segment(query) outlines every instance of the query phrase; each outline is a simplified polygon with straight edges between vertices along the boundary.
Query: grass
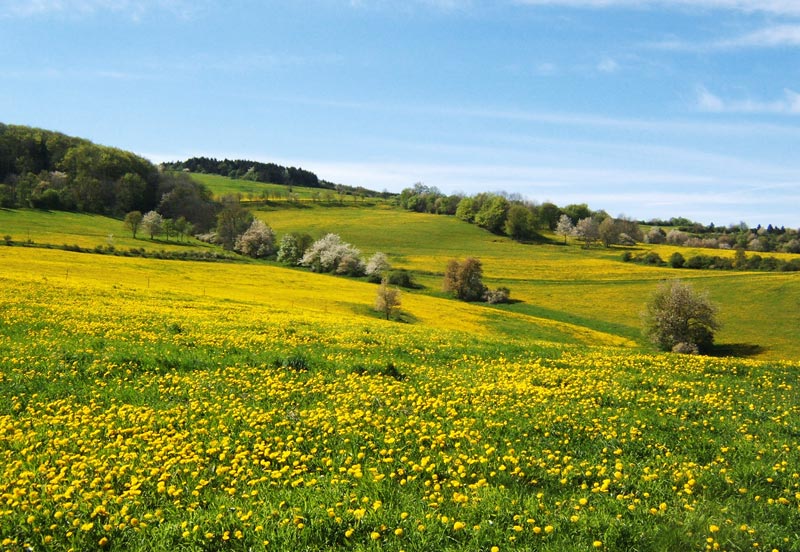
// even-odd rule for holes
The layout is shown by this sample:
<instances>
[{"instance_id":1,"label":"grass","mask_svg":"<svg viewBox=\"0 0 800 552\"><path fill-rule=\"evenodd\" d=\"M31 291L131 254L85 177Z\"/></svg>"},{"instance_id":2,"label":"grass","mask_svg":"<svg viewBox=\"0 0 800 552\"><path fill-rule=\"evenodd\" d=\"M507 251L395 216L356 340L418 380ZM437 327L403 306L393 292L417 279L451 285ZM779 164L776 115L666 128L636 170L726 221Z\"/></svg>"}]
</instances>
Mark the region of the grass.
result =
<instances>
[{"instance_id":1,"label":"grass","mask_svg":"<svg viewBox=\"0 0 800 552\"><path fill-rule=\"evenodd\" d=\"M405 293L402 308L415 316L415 323L386 322L362 311L374 296L375 285L261 264L208 264L76 254L63 251L0 247L0 550L479 550L798 550L800 519L800 403L797 392L800 364L646 354L631 349L545 343L527 319L510 333L491 321L503 311ZM570 327L550 322L556 340ZM757 280L752 285L767 294L776 292ZM506 325L524 315L501 316Z\"/></svg>"},{"instance_id":2,"label":"grass","mask_svg":"<svg viewBox=\"0 0 800 552\"><path fill-rule=\"evenodd\" d=\"M586 250L577 245L564 246L554 238L551 244L520 244L449 217L411 213L392 209L313 208L293 212L277 209L260 210L257 214L278 232L304 231L318 237L327 232L335 232L367 253L384 251L394 265L415 271L415 278L426 286L428 293L437 293L446 261L451 258L478 257L483 263L486 283L491 287L508 286L518 303L502 308L508 312L543 317L580 326L642 343L640 313L649 296L663 279L679 278L692 282L697 289L707 291L720 308L720 320L723 326L718 335L722 353L737 351L773 359L800 359L800 341L795 339L795 329L800 322L800 274L702 271L643 266L620 262L622 249L595 248ZM666 259L675 247L659 246L654 248ZM685 257L697 252L683 249ZM721 255L734 253L719 251Z\"/></svg>"},{"instance_id":3,"label":"grass","mask_svg":"<svg viewBox=\"0 0 800 552\"><path fill-rule=\"evenodd\" d=\"M7 235L15 242L20 243L31 242L35 244L66 245L71 246L76 245L86 249L111 245L118 249L142 248L147 250L184 251L188 249L207 251L216 248L189 237L182 243L175 238L150 240L141 230L134 240L130 231L124 227L122 220L100 215L55 211L47 211L31 209L0 209L0 239Z\"/></svg>"},{"instance_id":4,"label":"grass","mask_svg":"<svg viewBox=\"0 0 800 552\"><path fill-rule=\"evenodd\" d=\"M231 178L218 175L197 173L192 173L191 177L204 185L218 198L224 195L240 195L245 202L254 201L261 201L265 193L268 200L277 205L284 205L295 203L289 198L290 193L295 196L301 205L306 203L343 204L374 205L383 201L374 198L366 199L355 198L351 196L340 197L335 190L308 187L290 186Z\"/></svg>"}]
</instances>

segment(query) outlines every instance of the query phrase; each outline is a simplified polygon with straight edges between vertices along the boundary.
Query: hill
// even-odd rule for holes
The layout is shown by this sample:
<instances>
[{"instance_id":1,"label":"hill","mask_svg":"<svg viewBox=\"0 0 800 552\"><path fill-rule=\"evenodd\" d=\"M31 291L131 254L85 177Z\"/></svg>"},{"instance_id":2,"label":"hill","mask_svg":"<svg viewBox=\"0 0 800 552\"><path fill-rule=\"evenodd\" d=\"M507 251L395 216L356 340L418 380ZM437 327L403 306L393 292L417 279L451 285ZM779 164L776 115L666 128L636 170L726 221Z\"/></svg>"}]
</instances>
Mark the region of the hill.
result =
<instances>
[{"instance_id":1,"label":"hill","mask_svg":"<svg viewBox=\"0 0 800 552\"><path fill-rule=\"evenodd\" d=\"M375 287L371 284L261 264L214 264L138 259L0 246L0 494L4 499L0 524L1 546L12 549L199 550L335 549L392 550L592 549L621 550L791 549L800 519L800 445L794 421L800 414L796 385L800 364L639 353L631 349L543 343L519 328L512 336L490 323L495 310L422 295L403 295L403 308L417 319L411 323L386 322L368 311Z\"/></svg>"},{"instance_id":2,"label":"hill","mask_svg":"<svg viewBox=\"0 0 800 552\"><path fill-rule=\"evenodd\" d=\"M381 251L389 255L392 264L414 271L416 278L427 287L427 293L438 294L445 265L450 258L478 257L483 262L486 283L491 286L507 286L519 303L496 308L503 312L540 317L573 324L641 343L640 314L648 297L663 279L680 278L690 281L702 290L706 290L720 307L723 327L718 336L720 354L755 354L760 358L799 359L800 351L794 336L800 299L800 280L795 273L768 273L679 270L670 268L627 264L621 261L621 253L637 248L583 248L575 244L566 247L558 243L529 245L514 242L453 218L391 209L361 209L350 207L294 210L264 209L256 213L279 233L298 231L318 236L328 232L336 232L368 253ZM678 248L667 246L638 246L654 250L666 258Z\"/></svg>"}]
</instances>

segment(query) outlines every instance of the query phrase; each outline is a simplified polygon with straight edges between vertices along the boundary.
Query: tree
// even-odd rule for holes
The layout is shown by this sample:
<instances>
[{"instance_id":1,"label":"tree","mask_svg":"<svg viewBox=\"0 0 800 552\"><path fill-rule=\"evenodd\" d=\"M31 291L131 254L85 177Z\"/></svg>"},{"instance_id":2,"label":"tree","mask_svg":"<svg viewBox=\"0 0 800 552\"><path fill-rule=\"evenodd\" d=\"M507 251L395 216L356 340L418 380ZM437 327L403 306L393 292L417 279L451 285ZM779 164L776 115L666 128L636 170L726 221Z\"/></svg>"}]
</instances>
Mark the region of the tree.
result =
<instances>
[{"instance_id":1,"label":"tree","mask_svg":"<svg viewBox=\"0 0 800 552\"><path fill-rule=\"evenodd\" d=\"M508 210L504 226L504 231L508 236L517 241L525 241L535 236L537 228L537 221L530 209L521 204L514 204Z\"/></svg>"},{"instance_id":2,"label":"tree","mask_svg":"<svg viewBox=\"0 0 800 552\"><path fill-rule=\"evenodd\" d=\"M486 289L482 281L482 265L480 260L470 257L461 262L455 259L449 261L446 268L443 286L443 291L452 293L459 299L466 301L478 301L483 299Z\"/></svg>"},{"instance_id":3,"label":"tree","mask_svg":"<svg viewBox=\"0 0 800 552\"><path fill-rule=\"evenodd\" d=\"M367 262L365 271L368 277L382 278L387 272L391 270L391 266L386 255L381 252L376 252Z\"/></svg>"},{"instance_id":4,"label":"tree","mask_svg":"<svg viewBox=\"0 0 800 552\"><path fill-rule=\"evenodd\" d=\"M234 250L244 255L255 258L261 258L271 256L275 251L275 236L273 231L265 222L255 219L247 230L236 238L234 246Z\"/></svg>"},{"instance_id":5,"label":"tree","mask_svg":"<svg viewBox=\"0 0 800 552\"><path fill-rule=\"evenodd\" d=\"M125 228L129 229L132 233L132 236L135 240L137 232L140 227L142 223L143 216L140 211L131 211L125 215L124 222Z\"/></svg>"},{"instance_id":6,"label":"tree","mask_svg":"<svg viewBox=\"0 0 800 552\"><path fill-rule=\"evenodd\" d=\"M484 202L480 209L476 214L474 218L474 223L496 234L501 233L504 227L509 207L509 202L505 197L498 195L492 195L488 200Z\"/></svg>"},{"instance_id":7,"label":"tree","mask_svg":"<svg viewBox=\"0 0 800 552\"><path fill-rule=\"evenodd\" d=\"M163 218L157 211L150 211L144 214L141 222L143 228L150 236L151 241L157 235L161 235L163 223Z\"/></svg>"},{"instance_id":8,"label":"tree","mask_svg":"<svg viewBox=\"0 0 800 552\"><path fill-rule=\"evenodd\" d=\"M660 244L665 242L666 238L666 233L660 227L654 226L648 232L645 236L645 242L651 244Z\"/></svg>"},{"instance_id":9,"label":"tree","mask_svg":"<svg viewBox=\"0 0 800 552\"><path fill-rule=\"evenodd\" d=\"M311 236L307 234L290 233L283 236L280 243L277 256L278 262L295 265L299 263L305 252L313 242Z\"/></svg>"},{"instance_id":10,"label":"tree","mask_svg":"<svg viewBox=\"0 0 800 552\"><path fill-rule=\"evenodd\" d=\"M375 308L376 310L385 314L386 320L389 320L392 314L400 305L400 293L398 289L389 287L387 280L384 276L378 289L375 304Z\"/></svg>"},{"instance_id":11,"label":"tree","mask_svg":"<svg viewBox=\"0 0 800 552\"><path fill-rule=\"evenodd\" d=\"M329 233L312 244L305 252L299 262L300 265L308 267L315 272L331 272L344 273L352 275L362 275L365 268L359 250L350 244L342 241L340 237L336 234ZM340 271L340 265L343 267Z\"/></svg>"},{"instance_id":12,"label":"tree","mask_svg":"<svg viewBox=\"0 0 800 552\"><path fill-rule=\"evenodd\" d=\"M254 219L253 215L241 205L240 201L236 196L228 195L222 198L223 207L217 216L217 236L219 241L226 250L233 249L237 237L246 231L250 226Z\"/></svg>"},{"instance_id":13,"label":"tree","mask_svg":"<svg viewBox=\"0 0 800 552\"><path fill-rule=\"evenodd\" d=\"M707 352L713 343L714 333L720 326L716 319L717 307L708 299L707 295L695 292L690 285L677 280L663 282L653 295L643 314L644 332L647 337L662 350L680 352Z\"/></svg>"},{"instance_id":14,"label":"tree","mask_svg":"<svg viewBox=\"0 0 800 552\"><path fill-rule=\"evenodd\" d=\"M584 247L589 248L599 237L599 226L596 220L590 217L579 220L575 227L574 233L576 237L584 242Z\"/></svg>"},{"instance_id":15,"label":"tree","mask_svg":"<svg viewBox=\"0 0 800 552\"><path fill-rule=\"evenodd\" d=\"M601 222L598 229L598 234L605 247L610 247L610 245L618 243L620 234L619 227L615 219L608 217Z\"/></svg>"},{"instance_id":16,"label":"tree","mask_svg":"<svg viewBox=\"0 0 800 552\"><path fill-rule=\"evenodd\" d=\"M555 229L556 233L564 236L564 243L567 244L567 237L574 233L574 226L572 221L570 217L566 214L562 214L559 219Z\"/></svg>"}]
</instances>

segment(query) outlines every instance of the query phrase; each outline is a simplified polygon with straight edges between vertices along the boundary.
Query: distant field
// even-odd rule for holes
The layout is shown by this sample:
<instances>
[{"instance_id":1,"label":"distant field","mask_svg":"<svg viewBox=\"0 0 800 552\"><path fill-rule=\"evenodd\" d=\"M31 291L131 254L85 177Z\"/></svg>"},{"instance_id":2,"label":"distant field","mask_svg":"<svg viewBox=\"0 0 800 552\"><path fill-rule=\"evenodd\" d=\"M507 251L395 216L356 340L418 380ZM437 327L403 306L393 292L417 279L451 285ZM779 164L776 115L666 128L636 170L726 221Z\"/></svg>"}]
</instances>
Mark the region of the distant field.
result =
<instances>
[{"instance_id":1,"label":"distant field","mask_svg":"<svg viewBox=\"0 0 800 552\"><path fill-rule=\"evenodd\" d=\"M256 211L257 216L268 222L280 236L289 231L307 231L317 238L327 232L336 232L367 254L383 250L395 265L415 271L415 279L426 287L421 293L439 296L443 269L449 258L475 256L482 260L488 286L508 286L518 303L494 308L480 306L483 321L505 335L530 333L539 339L570 343L595 343L649 346L640 335L640 311L660 280L671 278L691 280L700 290L707 290L719 307L723 327L718 336L720 354L750 355L766 359L800 359L800 343L794 333L800 322L800 273L782 273L697 271L643 266L619 261L622 249L593 248L587 251L576 245L563 246L555 235L552 244L521 245L450 217L405 212L382 205L368 207L346 203L341 207L306 202L299 206L282 204ZM28 210L0 210L0 240L8 234L14 242L32 241L37 244L74 245L90 249L112 245L117 249L142 248L151 251L215 251L213 246L191 239L184 243L163 239L152 241L141 234L135 241L119 220L96 215ZM696 253L729 255L733 252L642 245L637 251L655 250L665 259L677 249L687 257ZM406 302L414 302L415 293L406 293Z\"/></svg>"},{"instance_id":2,"label":"distant field","mask_svg":"<svg viewBox=\"0 0 800 552\"><path fill-rule=\"evenodd\" d=\"M287 203L293 200L290 194L302 203L315 202L329 204L334 203L357 204L375 204L382 201L374 198L362 199L347 195L339 196L335 190L316 188L280 185L232 178L211 174L191 173L192 178L202 183L210 189L216 198L227 194L240 195L244 201L260 201L265 198L269 201L276 203Z\"/></svg>"},{"instance_id":3,"label":"distant field","mask_svg":"<svg viewBox=\"0 0 800 552\"><path fill-rule=\"evenodd\" d=\"M573 244L520 244L449 217L412 213L391 209L317 208L297 211L275 209L258 211L258 216L269 223L278 232L307 231L317 238L326 232L335 232L367 253L384 251L395 265L417 271L419 280L432 292L438 291L446 261L451 258L478 257L483 263L487 284L491 286L504 285L512 289L512 297L523 302L502 309L573 323L640 342L640 314L649 295L662 279L679 278L692 281L699 290L707 290L718 305L723 326L717 341L727 346L727 351L755 354L760 358L800 358L800 342L795 337L795 330L800 324L800 273L761 273L679 270L663 267L652 267L620 262L622 249L595 248L587 250ZM666 259L676 248L659 245L656 250ZM698 253L726 255L733 252L705 250L694 250ZM697 253L682 248L685 256ZM651 247L642 245L639 250L646 251Z\"/></svg>"},{"instance_id":4,"label":"distant field","mask_svg":"<svg viewBox=\"0 0 800 552\"><path fill-rule=\"evenodd\" d=\"M188 249L209 250L213 247L190 237L181 242L174 237L167 241L163 236L155 240L150 240L142 230L134 240L130 231L124 227L123 221L99 215L54 211L46 211L30 209L0 209L0 240L7 235L15 242L24 242L29 240L37 244L66 245L77 245L83 248L112 245L118 249L143 248L149 250L182 251Z\"/></svg>"}]
</instances>

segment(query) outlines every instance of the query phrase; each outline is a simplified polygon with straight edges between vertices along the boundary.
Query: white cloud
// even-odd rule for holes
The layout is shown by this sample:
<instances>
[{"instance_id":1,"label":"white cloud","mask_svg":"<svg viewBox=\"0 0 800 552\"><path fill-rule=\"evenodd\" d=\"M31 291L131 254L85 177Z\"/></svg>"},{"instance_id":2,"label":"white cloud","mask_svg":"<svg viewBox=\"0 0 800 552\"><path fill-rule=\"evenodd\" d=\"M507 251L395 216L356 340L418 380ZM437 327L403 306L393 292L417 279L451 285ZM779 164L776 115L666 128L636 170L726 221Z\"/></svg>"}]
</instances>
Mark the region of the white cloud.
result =
<instances>
[{"instance_id":1,"label":"white cloud","mask_svg":"<svg viewBox=\"0 0 800 552\"><path fill-rule=\"evenodd\" d=\"M616 72L619 68L619 64L612 58L606 57L599 62L597 66L597 70L603 73L612 73Z\"/></svg>"},{"instance_id":2,"label":"white cloud","mask_svg":"<svg viewBox=\"0 0 800 552\"><path fill-rule=\"evenodd\" d=\"M205 2L201 0L194 1L184 0L8 0L0 3L0 18L19 18L58 15L56 16L84 17L97 13L108 12L122 14L136 20L149 13L156 12L167 12L183 18L189 17L202 9Z\"/></svg>"},{"instance_id":3,"label":"white cloud","mask_svg":"<svg viewBox=\"0 0 800 552\"><path fill-rule=\"evenodd\" d=\"M697 108L702 111L721 113L766 114L777 114L800 115L800 94L789 89L784 90L784 97L773 101L754 100L750 98L735 100L723 99L701 86L697 90Z\"/></svg>"},{"instance_id":4,"label":"white cloud","mask_svg":"<svg viewBox=\"0 0 800 552\"><path fill-rule=\"evenodd\" d=\"M578 8L629 8L633 9L654 8L661 8L723 10L741 11L746 13L759 12L780 15L800 16L800 3L796 0L516 0L517 4L540 6L556 6Z\"/></svg>"},{"instance_id":5,"label":"white cloud","mask_svg":"<svg viewBox=\"0 0 800 552\"><path fill-rule=\"evenodd\" d=\"M649 44L649 46L662 50L696 52L707 52L733 50L748 48L765 48L800 47L800 25L777 25L756 30L739 36L704 42L692 42L680 40L667 40Z\"/></svg>"}]
</instances>

